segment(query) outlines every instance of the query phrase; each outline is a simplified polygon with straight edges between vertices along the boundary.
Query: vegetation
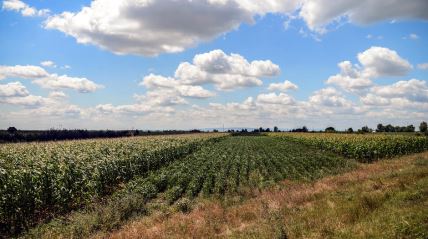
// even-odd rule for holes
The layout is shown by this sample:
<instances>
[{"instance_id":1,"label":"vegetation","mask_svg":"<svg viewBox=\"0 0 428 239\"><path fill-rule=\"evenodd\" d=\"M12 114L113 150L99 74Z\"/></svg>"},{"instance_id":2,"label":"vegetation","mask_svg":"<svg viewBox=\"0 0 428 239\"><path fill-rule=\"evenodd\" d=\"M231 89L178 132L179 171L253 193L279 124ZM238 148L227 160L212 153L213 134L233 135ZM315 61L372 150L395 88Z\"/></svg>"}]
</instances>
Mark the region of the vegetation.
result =
<instances>
[{"instance_id":1,"label":"vegetation","mask_svg":"<svg viewBox=\"0 0 428 239\"><path fill-rule=\"evenodd\" d=\"M393 126L390 124L389 124L385 126L381 124L378 124L377 127L376 132L415 132L415 128L413 125L403 126ZM424 122L420 123L423 124L423 123ZM422 130L421 131L422 133Z\"/></svg>"},{"instance_id":2,"label":"vegetation","mask_svg":"<svg viewBox=\"0 0 428 239\"><path fill-rule=\"evenodd\" d=\"M112 233L99 233L94 238L255 238L352 238L399 238L426 239L428 234L428 151L420 154L400 157L395 160L386 160L368 164L358 164L356 169L346 173L308 182L286 180L260 191L255 189L243 199L211 199L198 199L193 202L191 212L179 213L172 207L157 206L152 214L134 220Z\"/></svg>"},{"instance_id":3,"label":"vegetation","mask_svg":"<svg viewBox=\"0 0 428 239\"><path fill-rule=\"evenodd\" d=\"M421 152L428 149L428 138L423 136L407 135L391 135L379 134L369 135L347 134L332 134L322 133L314 134L292 133L273 133L270 135L281 138L287 141L301 142L307 145L312 145L320 148L338 153L346 157L357 159L364 162L370 162L382 158L388 158L395 157L399 155Z\"/></svg>"},{"instance_id":4,"label":"vegetation","mask_svg":"<svg viewBox=\"0 0 428 239\"><path fill-rule=\"evenodd\" d=\"M122 217L106 218L114 208L117 215L125 215L131 206L124 206L119 208L115 205L132 205L135 200L147 202L162 192L162 198L169 204L176 202L179 211L186 212L190 210L188 199L192 199L200 195L213 195L219 198L242 194L248 189L263 188L280 180L287 179L310 180L324 176L348 170L354 166L353 162L330 153L323 152L314 148L291 142L284 142L280 139L265 136L245 137L237 137L229 137L219 142L209 144L181 160L176 161L168 166L152 172L149 176L136 179L128 183L124 188L113 195L113 199L102 206L77 213L64 220L56 220L49 224L33 230L29 235L40 238L48 235L56 237L86 237L97 228L108 230L116 228L121 220L123 224L129 217Z\"/></svg>"},{"instance_id":5,"label":"vegetation","mask_svg":"<svg viewBox=\"0 0 428 239\"><path fill-rule=\"evenodd\" d=\"M186 134L187 133L200 133L199 130L184 131L180 130L154 131L130 130L82 130L78 129L70 130L65 129L35 130L19 130L14 127L10 127L6 130L0 130L0 143L15 142L25 142L42 141L65 140L85 139L98 138L113 138L124 137L137 136L160 135Z\"/></svg>"},{"instance_id":6,"label":"vegetation","mask_svg":"<svg viewBox=\"0 0 428 239\"><path fill-rule=\"evenodd\" d=\"M38 221L48 217L53 213L62 213L86 204L104 195L110 194L117 185L128 181L136 176L141 176L151 171L156 170L173 161L196 150L205 142L222 136L222 134L199 134L197 135L167 136L137 137L133 138L106 140L70 141L55 143L40 143L8 144L0 145L0 228L2 233L16 233Z\"/></svg>"},{"instance_id":7,"label":"vegetation","mask_svg":"<svg viewBox=\"0 0 428 239\"><path fill-rule=\"evenodd\" d=\"M358 167L371 168L357 163L352 159L357 159L361 162L370 162L379 159L420 152L428 149L428 138L419 134L396 134L378 133L368 134L336 133L333 127L329 133L304 133L308 130L304 126L299 133L280 133L261 128L250 132L246 130L233 132L229 135L219 133L164 136L132 137L117 139L105 139L36 143L0 144L0 237L21 235L32 238L80 238L92 236L98 233L102 236L117 230L130 221L162 214L191 214L198 209L196 202L220 202L223 209L235 205L243 205L264 192L279 189L281 193L273 198L263 198L258 202L256 211L246 210L245 221L262 218L260 226L253 230L233 233L233 235L247 237L308 237L351 236L348 232L356 229L350 225L362 224L378 220L379 227L370 227L373 232L381 228L400 227L395 234L387 235L398 237L407 233L416 238L425 236L428 229L417 224L426 221L426 217L417 211L426 200L426 192L418 190L426 185L426 160L419 160L420 172L412 167L407 175L401 170L399 175L404 179L397 186L412 183L399 190L415 194L415 208L396 209L406 216L407 225L392 222L389 218L395 215L391 214L380 219L366 218L366 214L378 209L394 211L397 205L405 205L399 192L385 188L387 193L380 195L370 195L363 189L348 187L352 191L341 192L336 199L329 194L320 194L319 198L307 198L320 209L299 212L301 205L297 203L270 205L277 199L285 200L294 194L285 193L289 186L304 185L327 176L350 171ZM338 233L336 228L329 230L323 226L306 232L312 224L332 221L326 215L343 219L349 226ZM223 229L211 225L206 225L210 233L200 237L210 237ZM330 201L342 207L326 208ZM333 186L339 189L342 185L327 184L326 188ZM400 165L391 161L383 165ZM363 234L375 237L384 234ZM222 218L220 225L229 219ZM278 183L286 179L286 183Z\"/></svg>"}]
</instances>

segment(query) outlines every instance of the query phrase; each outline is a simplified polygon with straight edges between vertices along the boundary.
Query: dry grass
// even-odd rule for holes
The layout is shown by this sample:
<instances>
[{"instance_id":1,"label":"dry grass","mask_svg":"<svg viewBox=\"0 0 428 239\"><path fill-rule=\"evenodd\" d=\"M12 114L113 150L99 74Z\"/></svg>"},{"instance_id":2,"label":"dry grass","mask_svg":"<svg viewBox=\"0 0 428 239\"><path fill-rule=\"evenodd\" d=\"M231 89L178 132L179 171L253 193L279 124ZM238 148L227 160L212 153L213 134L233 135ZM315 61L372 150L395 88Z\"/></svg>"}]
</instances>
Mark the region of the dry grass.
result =
<instances>
[{"instance_id":1,"label":"dry grass","mask_svg":"<svg viewBox=\"0 0 428 239\"><path fill-rule=\"evenodd\" d=\"M381 161L371 164L360 164L356 170L340 175L332 176L310 183L304 183L285 181L266 190L252 192L253 196L242 203L227 203L223 200L214 200L200 199L190 213L173 213L167 210L135 221L108 235L100 234L94 237L99 238L204 238L223 237L242 238L338 238L390 237L409 234L423 237L428 231L428 218L424 214L428 205L428 196L426 191L428 175L428 152L402 157L400 159ZM414 217L416 221L412 222L407 216L412 216L419 212L423 213ZM406 205L407 196L411 198L411 207ZM402 218L393 218L397 216L402 216Z\"/></svg>"}]
</instances>

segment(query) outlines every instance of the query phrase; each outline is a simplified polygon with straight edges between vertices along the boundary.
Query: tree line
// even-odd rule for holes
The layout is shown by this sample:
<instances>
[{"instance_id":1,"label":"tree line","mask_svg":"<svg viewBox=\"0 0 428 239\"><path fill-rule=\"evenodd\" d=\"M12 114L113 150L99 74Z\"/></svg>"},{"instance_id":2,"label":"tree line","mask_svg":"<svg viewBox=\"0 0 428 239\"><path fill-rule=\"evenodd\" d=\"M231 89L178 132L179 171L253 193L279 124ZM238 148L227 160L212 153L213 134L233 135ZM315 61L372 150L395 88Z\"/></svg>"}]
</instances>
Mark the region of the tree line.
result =
<instances>
[{"instance_id":1,"label":"tree line","mask_svg":"<svg viewBox=\"0 0 428 239\"><path fill-rule=\"evenodd\" d=\"M415 132L417 128L413 125L401 126L394 126L390 124L386 125L379 123L374 131L373 129L367 126L363 126L361 129L357 129L355 132L353 128L349 128L345 131L341 131L337 130L333 127L328 127L323 131L324 130L317 131L311 130L313 131L309 131L307 127L303 126L302 128L298 128L287 131L290 132L322 132L333 133L337 132L356 133L386 132ZM420 123L419 128L419 132L428 135L428 131L427 122L424 121Z\"/></svg>"},{"instance_id":2,"label":"tree line","mask_svg":"<svg viewBox=\"0 0 428 239\"><path fill-rule=\"evenodd\" d=\"M62 129L38 130L19 130L14 127L10 127L6 130L0 130L0 142L21 142L42 141L65 140L81 139L100 138L109 138L126 137L135 136L158 135L182 134L189 133L200 133L200 130L173 130L153 131L149 130L145 131L141 130L100 130Z\"/></svg>"}]
</instances>

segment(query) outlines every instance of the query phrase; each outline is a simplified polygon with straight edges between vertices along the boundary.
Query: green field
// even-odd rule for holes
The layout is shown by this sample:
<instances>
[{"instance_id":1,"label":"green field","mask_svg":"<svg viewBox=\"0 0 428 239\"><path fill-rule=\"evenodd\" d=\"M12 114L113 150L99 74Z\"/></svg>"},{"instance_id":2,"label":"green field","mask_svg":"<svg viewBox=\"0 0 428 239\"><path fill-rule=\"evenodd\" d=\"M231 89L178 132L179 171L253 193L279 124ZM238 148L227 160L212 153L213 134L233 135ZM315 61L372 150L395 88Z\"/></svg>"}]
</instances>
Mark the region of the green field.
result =
<instances>
[{"instance_id":1,"label":"green field","mask_svg":"<svg viewBox=\"0 0 428 239\"><path fill-rule=\"evenodd\" d=\"M22 144L8 144L0 146L0 176L1 184L0 219L1 233L8 236L20 234L25 237L39 238L54 237L86 237L102 232L107 233L120 228L128 222L168 208L174 208L182 212L191 211L193 202L202 199L226 201L238 198L245 200L256 190L261 191L274 186L284 180L296 182L312 182L329 175L335 175L354 170L358 165L357 161L369 161L428 150L428 138L423 136L316 134L276 134L253 136L230 136L223 134L200 134L180 136L160 136L107 140L90 140L62 142Z\"/></svg>"}]
</instances>

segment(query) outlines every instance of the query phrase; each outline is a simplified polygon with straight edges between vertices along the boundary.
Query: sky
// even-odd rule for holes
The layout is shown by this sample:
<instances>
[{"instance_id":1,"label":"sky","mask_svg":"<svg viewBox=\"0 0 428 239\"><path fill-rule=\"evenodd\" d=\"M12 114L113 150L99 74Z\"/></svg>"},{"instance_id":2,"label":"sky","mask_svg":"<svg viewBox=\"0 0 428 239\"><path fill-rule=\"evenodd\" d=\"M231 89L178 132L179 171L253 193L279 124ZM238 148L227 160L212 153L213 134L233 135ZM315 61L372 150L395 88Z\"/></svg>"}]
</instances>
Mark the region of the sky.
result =
<instances>
[{"instance_id":1,"label":"sky","mask_svg":"<svg viewBox=\"0 0 428 239\"><path fill-rule=\"evenodd\" d=\"M84 0L66 1L44 0L3 0L0 5L0 129L12 126L22 129L78 128L83 129L180 129L238 127L277 127L284 129L306 126L310 129L323 129L331 125L337 129L360 128L365 125L375 128L378 123L398 125L416 125L428 118L428 0L337 0L268 0L264 1L248 0Z\"/></svg>"}]
</instances>

